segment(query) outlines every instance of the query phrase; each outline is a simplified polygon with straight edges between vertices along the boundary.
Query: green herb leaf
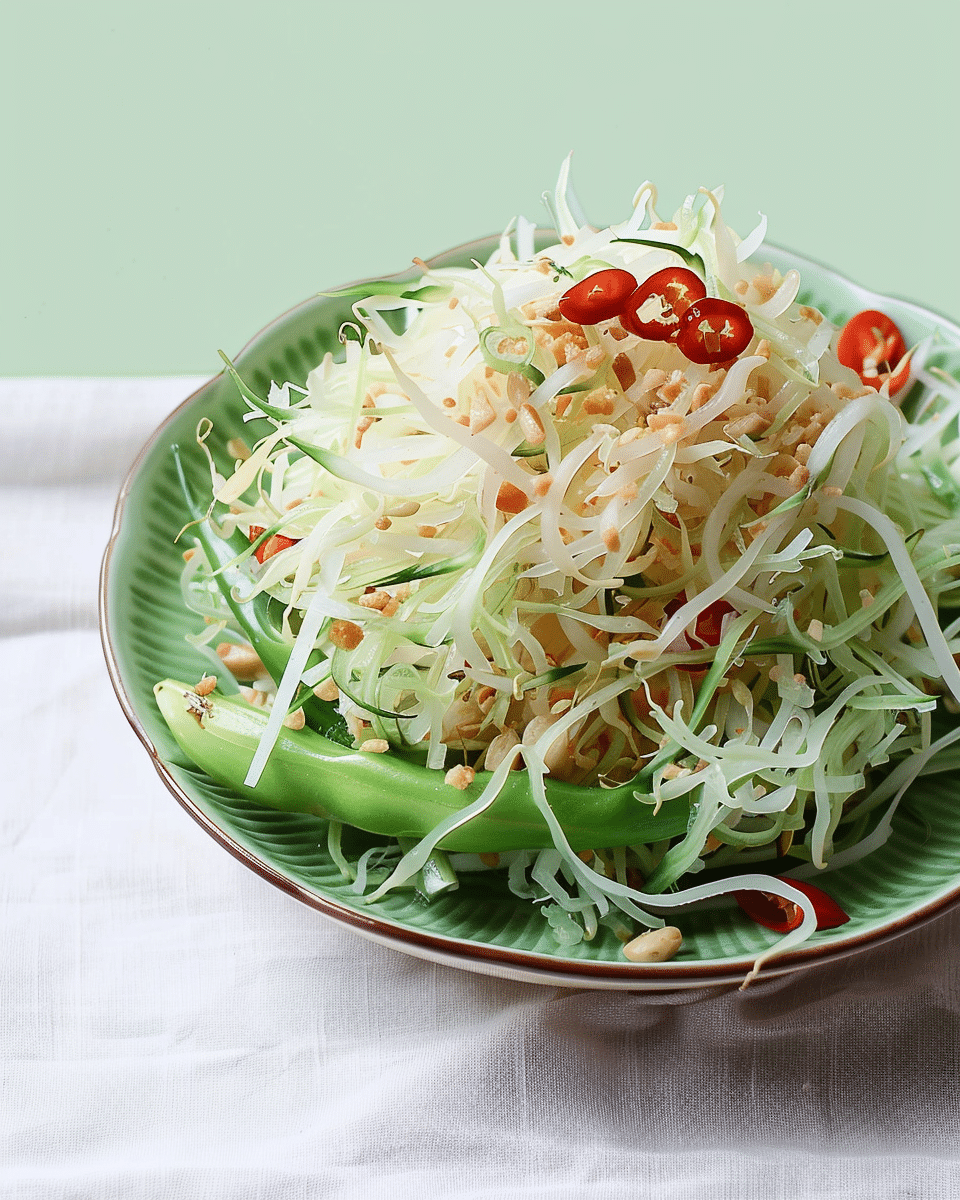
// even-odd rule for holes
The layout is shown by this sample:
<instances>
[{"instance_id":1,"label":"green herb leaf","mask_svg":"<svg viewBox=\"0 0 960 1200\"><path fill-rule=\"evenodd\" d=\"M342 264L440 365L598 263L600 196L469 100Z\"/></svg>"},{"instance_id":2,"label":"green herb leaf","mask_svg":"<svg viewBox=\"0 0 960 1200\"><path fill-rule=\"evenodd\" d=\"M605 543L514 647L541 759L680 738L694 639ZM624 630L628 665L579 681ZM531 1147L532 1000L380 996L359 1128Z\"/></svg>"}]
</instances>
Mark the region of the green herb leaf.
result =
<instances>
[{"instance_id":1,"label":"green herb leaf","mask_svg":"<svg viewBox=\"0 0 960 1200\"><path fill-rule=\"evenodd\" d=\"M377 296L394 296L404 299L427 302L447 298L452 290L450 286L430 284L411 289L408 281L386 280L379 280L355 284L344 288L318 294L322 297L367 299Z\"/></svg>"},{"instance_id":2,"label":"green herb leaf","mask_svg":"<svg viewBox=\"0 0 960 1200\"><path fill-rule=\"evenodd\" d=\"M707 274L705 263L700 255L681 246L671 243L648 238L614 238L612 242L617 242L643 245L653 248L665 249L676 253L683 261L687 267L695 270L705 279Z\"/></svg>"}]
</instances>

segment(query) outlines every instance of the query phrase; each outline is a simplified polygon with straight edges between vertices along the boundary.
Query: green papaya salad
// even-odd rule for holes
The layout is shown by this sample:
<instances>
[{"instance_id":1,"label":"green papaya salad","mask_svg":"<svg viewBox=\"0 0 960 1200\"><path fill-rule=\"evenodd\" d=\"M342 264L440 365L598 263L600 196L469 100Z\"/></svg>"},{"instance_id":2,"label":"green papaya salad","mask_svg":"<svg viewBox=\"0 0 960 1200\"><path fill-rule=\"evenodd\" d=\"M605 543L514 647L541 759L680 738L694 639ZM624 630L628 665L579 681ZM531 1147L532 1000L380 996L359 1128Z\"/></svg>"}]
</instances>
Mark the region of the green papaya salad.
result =
<instances>
[{"instance_id":1,"label":"green papaya salad","mask_svg":"<svg viewBox=\"0 0 960 1200\"><path fill-rule=\"evenodd\" d=\"M546 250L530 221L515 220L487 261L457 268L416 263L420 278L346 288L355 318L341 330L342 353L319 362L301 386L278 380L261 396L227 363L248 410L225 444L230 461L212 452L209 420L196 433L209 459L211 488L200 496L180 472L190 510L182 588L210 667L201 680L160 682L156 699L184 751L210 775L261 804L327 816L330 853L365 902L411 886L428 896L454 888L463 874L496 871L548 921L562 947L613 929L634 962L676 954L680 936L644 933L680 923L686 905L734 895L749 916L781 934L778 951L848 919L829 896L828 872L882 845L903 792L960 733L937 715L960 704L960 620L952 617L960 581L960 386L929 363L932 338L909 348L889 316L869 309L838 326L800 299L801 274L762 263L765 220L742 241L722 220L722 190L701 189L668 218L658 215L656 188L644 183L623 223L597 229L582 217L565 164L549 204L557 234ZM343 848L348 825L386 838L357 856Z\"/></svg>"}]
</instances>

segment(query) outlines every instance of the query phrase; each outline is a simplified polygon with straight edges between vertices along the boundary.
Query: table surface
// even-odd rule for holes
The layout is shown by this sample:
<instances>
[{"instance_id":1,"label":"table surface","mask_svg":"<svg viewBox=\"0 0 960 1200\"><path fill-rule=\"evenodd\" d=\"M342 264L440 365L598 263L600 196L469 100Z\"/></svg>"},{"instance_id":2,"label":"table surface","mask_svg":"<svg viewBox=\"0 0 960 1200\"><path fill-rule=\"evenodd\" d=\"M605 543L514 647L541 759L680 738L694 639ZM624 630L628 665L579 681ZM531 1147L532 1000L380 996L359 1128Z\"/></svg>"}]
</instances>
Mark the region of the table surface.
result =
<instances>
[{"instance_id":1,"label":"table surface","mask_svg":"<svg viewBox=\"0 0 960 1200\"><path fill-rule=\"evenodd\" d=\"M8 433L0 448L4 524L2 722L4 787L0 905L5 953L0 974L0 1197L35 1198L206 1198L549 1197L554 1200L633 1195L697 1198L954 1197L960 1193L960 985L956 964L960 913L949 914L885 948L746 990L659 996L568 991L501 980L433 965L363 940L268 885L223 851L172 801L121 713L106 674L97 629L97 577L120 481L150 431L200 380L5 380L0 387Z\"/></svg>"}]
</instances>

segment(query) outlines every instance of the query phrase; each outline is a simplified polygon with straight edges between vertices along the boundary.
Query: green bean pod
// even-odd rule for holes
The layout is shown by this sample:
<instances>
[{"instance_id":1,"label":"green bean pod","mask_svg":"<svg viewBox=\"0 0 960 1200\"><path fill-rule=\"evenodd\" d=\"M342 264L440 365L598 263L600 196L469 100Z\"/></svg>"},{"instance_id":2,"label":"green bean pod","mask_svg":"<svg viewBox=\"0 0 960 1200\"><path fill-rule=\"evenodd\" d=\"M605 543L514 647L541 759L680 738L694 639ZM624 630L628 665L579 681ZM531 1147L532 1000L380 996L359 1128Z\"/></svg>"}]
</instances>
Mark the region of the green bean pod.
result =
<instances>
[{"instance_id":1,"label":"green bean pod","mask_svg":"<svg viewBox=\"0 0 960 1200\"><path fill-rule=\"evenodd\" d=\"M491 774L481 771L465 791L445 784L443 771L429 770L396 755L363 752L338 745L307 727L300 730L283 728L255 788L248 788L243 782L267 721L267 714L243 701L216 693L200 698L183 682L165 680L154 687L157 704L183 753L211 777L251 802L278 809L308 813L341 821L371 833L400 838L422 839L442 820L478 799ZM631 783L609 789L583 787L547 779L547 798L574 851L653 842L685 832L691 807L683 797L662 804L656 813L652 802ZM512 772L499 795L484 812L449 833L438 845L443 850L474 853L547 848L554 844L547 823L532 797L526 771Z\"/></svg>"}]
</instances>

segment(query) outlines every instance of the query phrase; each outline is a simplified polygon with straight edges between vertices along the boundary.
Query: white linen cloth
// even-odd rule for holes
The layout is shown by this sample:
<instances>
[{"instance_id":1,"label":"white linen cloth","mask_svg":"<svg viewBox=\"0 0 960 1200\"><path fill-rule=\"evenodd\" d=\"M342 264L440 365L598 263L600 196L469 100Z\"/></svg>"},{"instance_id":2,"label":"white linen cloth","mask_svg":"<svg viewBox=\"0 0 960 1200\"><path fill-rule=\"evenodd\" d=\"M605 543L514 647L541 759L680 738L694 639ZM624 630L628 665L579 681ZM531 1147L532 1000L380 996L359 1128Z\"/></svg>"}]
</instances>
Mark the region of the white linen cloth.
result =
<instances>
[{"instance_id":1,"label":"white linen cloth","mask_svg":"<svg viewBox=\"0 0 960 1200\"><path fill-rule=\"evenodd\" d=\"M653 995L559 991L436 966L363 940L270 886L215 844L168 795L122 715L106 675L96 627L96 578L121 477L152 429L198 380L0 381L5 431L0 457L3 505L2 862L0 869L0 1196L26 1200L274 1200L513 1197L576 1200L639 1196L702 1200L960 1196L960 912L879 950L740 992Z\"/></svg>"}]
</instances>

